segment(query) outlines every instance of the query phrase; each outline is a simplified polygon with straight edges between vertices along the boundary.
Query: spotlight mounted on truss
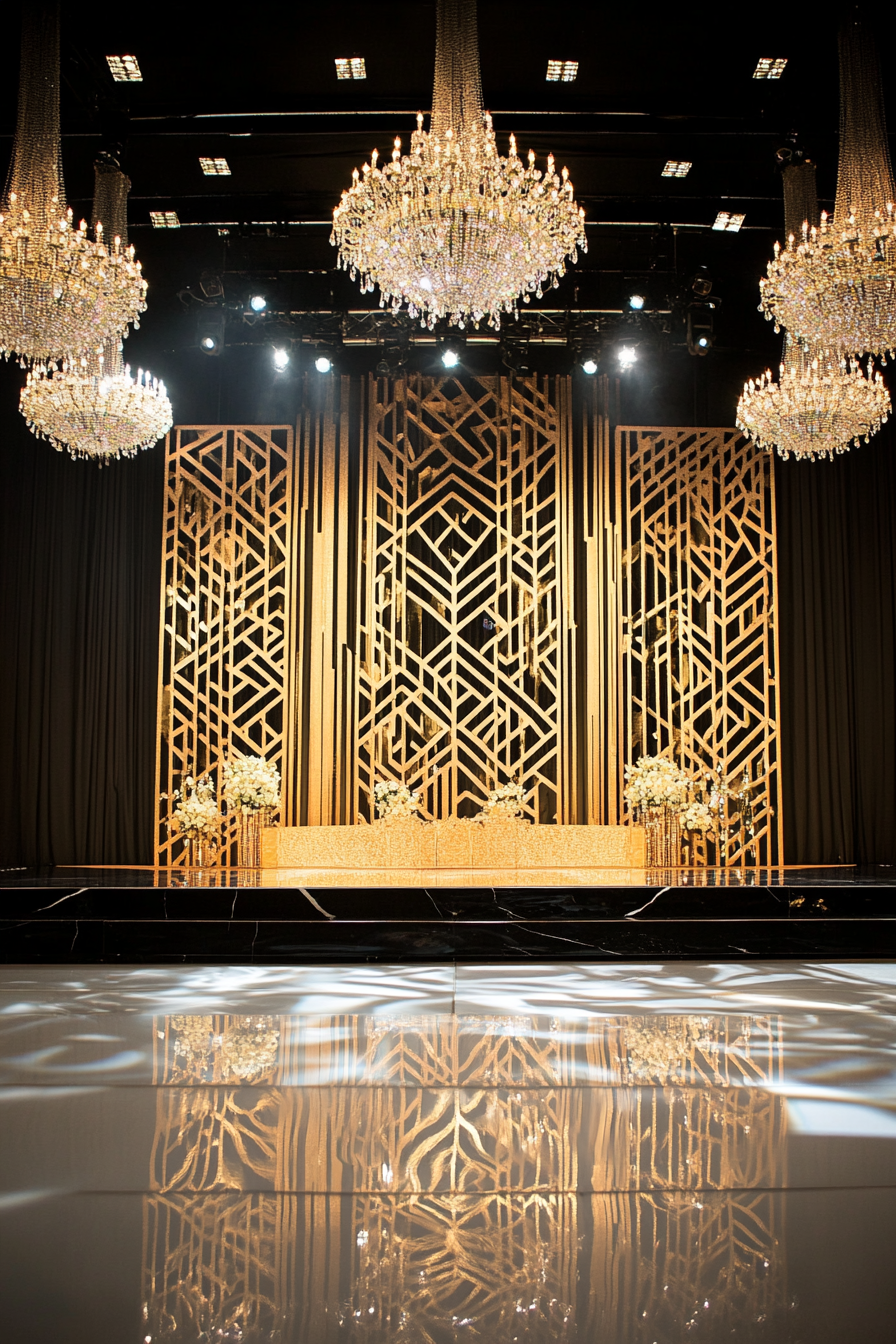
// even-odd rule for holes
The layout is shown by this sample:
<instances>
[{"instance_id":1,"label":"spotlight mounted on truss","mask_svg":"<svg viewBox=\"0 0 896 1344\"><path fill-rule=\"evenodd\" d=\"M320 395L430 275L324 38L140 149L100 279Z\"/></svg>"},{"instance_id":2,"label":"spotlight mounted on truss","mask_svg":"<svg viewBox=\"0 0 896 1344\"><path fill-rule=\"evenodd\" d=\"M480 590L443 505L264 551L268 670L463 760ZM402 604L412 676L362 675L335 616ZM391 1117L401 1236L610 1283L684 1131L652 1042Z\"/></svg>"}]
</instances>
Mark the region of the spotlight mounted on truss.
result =
<instances>
[{"instance_id":1,"label":"spotlight mounted on truss","mask_svg":"<svg viewBox=\"0 0 896 1344\"><path fill-rule=\"evenodd\" d=\"M456 330L441 329L436 332L436 345L441 363L445 370L450 371L459 367L462 362L466 344L464 335Z\"/></svg>"},{"instance_id":2,"label":"spotlight mounted on truss","mask_svg":"<svg viewBox=\"0 0 896 1344\"><path fill-rule=\"evenodd\" d=\"M500 347L502 362L511 372L522 375L528 373L530 368L529 353L529 335L524 331L519 333L504 333L501 338Z\"/></svg>"},{"instance_id":3,"label":"spotlight mounted on truss","mask_svg":"<svg viewBox=\"0 0 896 1344\"><path fill-rule=\"evenodd\" d=\"M406 371L410 349L409 331L402 329L385 332L379 344L380 358L376 366L376 373L378 377L400 378Z\"/></svg>"},{"instance_id":4,"label":"spotlight mounted on truss","mask_svg":"<svg viewBox=\"0 0 896 1344\"><path fill-rule=\"evenodd\" d=\"M202 312L197 321L197 341L200 349L209 356L219 356L223 351L225 343L226 318L223 311Z\"/></svg>"}]
</instances>

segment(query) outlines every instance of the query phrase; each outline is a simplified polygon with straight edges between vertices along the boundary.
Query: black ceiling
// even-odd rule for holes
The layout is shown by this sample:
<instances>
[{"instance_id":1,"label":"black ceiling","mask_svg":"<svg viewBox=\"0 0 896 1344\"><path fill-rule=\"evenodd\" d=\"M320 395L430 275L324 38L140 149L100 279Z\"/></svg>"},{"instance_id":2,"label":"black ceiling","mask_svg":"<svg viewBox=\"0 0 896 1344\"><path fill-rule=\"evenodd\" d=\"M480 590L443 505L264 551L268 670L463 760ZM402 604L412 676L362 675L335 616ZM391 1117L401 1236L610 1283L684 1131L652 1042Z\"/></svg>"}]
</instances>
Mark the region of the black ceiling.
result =
<instances>
[{"instance_id":1,"label":"black ceiling","mask_svg":"<svg viewBox=\"0 0 896 1344\"><path fill-rule=\"evenodd\" d=\"M416 111L430 106L436 6L423 0L327 5L260 1L233 9L158 0L150 6L63 6L63 153L68 196L77 213L89 213L93 160L100 149L120 142L132 187L129 228L151 286L149 319L181 313L176 294L208 268L226 271L234 288L254 277L280 278L287 307L369 306L344 275L335 273L328 221L343 189L374 146L387 153L394 136L410 137ZM769 330L756 312L756 283L783 222L775 150L794 131L818 164L822 203L833 201L837 145L837 9L832 6L729 4L558 4L543 0L478 0L483 87L500 142L513 130L521 145L567 165L588 221L589 252L551 297L550 306L613 307L631 276L655 274L659 292L671 271L708 265L725 306L725 341L743 351L768 350ZM0 130L8 147L15 118L18 46L13 36L0 50ZM889 55L896 32L892 6L877 5L872 15L879 32L891 123L896 127L896 84ZM136 54L144 77L141 84L114 84L104 57ZM578 79L571 85L544 81L548 57L579 60ZM334 57L363 55L368 73L365 82L336 80ZM752 72L760 56L787 56L785 76L778 82L753 80ZM738 235L711 231L718 210L743 211L747 221ZM206 179L198 155L226 156L233 176ZM176 211L184 227L168 232L150 228L149 209ZM666 158L692 160L694 169L682 181L659 176ZM166 340L178 342L174 325L167 325Z\"/></svg>"}]
</instances>

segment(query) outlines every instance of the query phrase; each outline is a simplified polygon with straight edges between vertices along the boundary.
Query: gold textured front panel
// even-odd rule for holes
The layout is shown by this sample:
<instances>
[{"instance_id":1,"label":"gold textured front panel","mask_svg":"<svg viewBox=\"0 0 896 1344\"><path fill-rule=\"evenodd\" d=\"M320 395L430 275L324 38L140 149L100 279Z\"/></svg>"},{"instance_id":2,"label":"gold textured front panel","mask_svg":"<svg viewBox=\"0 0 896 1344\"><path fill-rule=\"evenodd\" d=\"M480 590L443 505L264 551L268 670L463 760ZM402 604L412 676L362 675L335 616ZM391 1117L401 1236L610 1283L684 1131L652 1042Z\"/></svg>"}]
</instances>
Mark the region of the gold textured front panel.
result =
<instances>
[{"instance_id":1,"label":"gold textured front panel","mask_svg":"<svg viewBox=\"0 0 896 1344\"><path fill-rule=\"evenodd\" d=\"M178 427L168 437L162 577L160 672L157 760L158 794L170 795L187 777L218 770L230 753L262 755L282 768L291 674L292 506L293 431L289 426L229 427ZM169 836L167 822L172 805L162 798L158 814L157 850L160 866L186 862L183 838Z\"/></svg>"},{"instance_id":2,"label":"gold textured front panel","mask_svg":"<svg viewBox=\"0 0 896 1344\"><path fill-rule=\"evenodd\" d=\"M734 429L617 428L616 466L621 475L619 513L622 530L621 599L624 758L632 764L642 755L670 752L688 773L697 776L720 762L734 791L747 771L752 792L757 852L750 859L761 864L780 862L782 837L776 620L777 595L773 482L770 457ZM734 829L727 862L738 864L746 858L738 829Z\"/></svg>"},{"instance_id":3,"label":"gold textured front panel","mask_svg":"<svg viewBox=\"0 0 896 1344\"><path fill-rule=\"evenodd\" d=\"M464 378L372 382L367 421L357 660L357 798L360 817L371 818L373 788L377 779L397 779L420 791L425 817L467 816L479 810L490 789L517 777L531 793L525 810L533 820L552 823L575 820L572 780L575 759L572 663L574 656L570 557L573 539L566 523L568 436L568 379Z\"/></svg>"}]
</instances>

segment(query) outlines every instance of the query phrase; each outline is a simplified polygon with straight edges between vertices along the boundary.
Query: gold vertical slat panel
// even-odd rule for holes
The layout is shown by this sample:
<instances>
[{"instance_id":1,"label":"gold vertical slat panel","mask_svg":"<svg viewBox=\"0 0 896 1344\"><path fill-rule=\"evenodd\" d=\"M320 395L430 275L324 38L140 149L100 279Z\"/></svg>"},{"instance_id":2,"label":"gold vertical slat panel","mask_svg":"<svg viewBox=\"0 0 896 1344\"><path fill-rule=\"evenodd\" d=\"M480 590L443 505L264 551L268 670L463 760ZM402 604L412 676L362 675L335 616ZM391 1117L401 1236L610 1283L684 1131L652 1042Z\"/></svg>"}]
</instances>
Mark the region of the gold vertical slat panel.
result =
<instances>
[{"instance_id":1,"label":"gold vertical slat panel","mask_svg":"<svg viewBox=\"0 0 896 1344\"><path fill-rule=\"evenodd\" d=\"M777 590L773 476L769 456L732 429L625 427L616 430L616 460L621 498L615 516L622 526L621 609L626 762L661 752L672 755L690 775L701 774L719 763L736 791L746 771L752 792L756 845L749 859L764 865L782 862L782 836L776 614ZM727 862L738 865L748 858L738 829L733 832Z\"/></svg>"},{"instance_id":2,"label":"gold vertical slat panel","mask_svg":"<svg viewBox=\"0 0 896 1344\"><path fill-rule=\"evenodd\" d=\"M380 779L397 779L422 792L423 816L437 818L478 812L490 789L518 777L531 793L526 813L541 823L575 821L575 706L571 672L575 656L569 545L562 497L569 488L568 379L471 378L437 380L415 377L393 381L370 379L361 490L363 505L357 680L356 797L359 817L371 818L373 786Z\"/></svg>"},{"instance_id":3,"label":"gold vertical slat panel","mask_svg":"<svg viewBox=\"0 0 896 1344\"><path fill-rule=\"evenodd\" d=\"M188 776L219 770L230 753L260 754L284 771L285 738L291 697L293 429L288 426L176 427L167 438L160 625L160 668L156 771L159 797L157 856L160 866L183 864L186 858L183 838L169 835L170 796ZM224 836L225 853L233 838L228 831Z\"/></svg>"}]
</instances>

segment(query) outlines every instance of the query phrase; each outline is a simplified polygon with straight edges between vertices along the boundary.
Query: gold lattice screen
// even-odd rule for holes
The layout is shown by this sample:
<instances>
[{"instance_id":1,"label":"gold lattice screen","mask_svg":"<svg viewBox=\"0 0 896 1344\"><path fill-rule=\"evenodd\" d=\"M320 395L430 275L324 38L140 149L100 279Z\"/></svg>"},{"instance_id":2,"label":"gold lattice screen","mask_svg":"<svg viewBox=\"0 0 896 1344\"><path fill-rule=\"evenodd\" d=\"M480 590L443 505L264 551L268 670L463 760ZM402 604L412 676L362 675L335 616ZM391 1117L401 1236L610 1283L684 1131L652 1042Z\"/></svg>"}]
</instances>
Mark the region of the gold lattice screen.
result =
<instances>
[{"instance_id":1,"label":"gold lattice screen","mask_svg":"<svg viewBox=\"0 0 896 1344\"><path fill-rule=\"evenodd\" d=\"M348 824L371 819L373 783L397 778L422 791L427 816L476 813L489 787L518 777L531 792L528 815L541 822L616 824L623 819L623 767L643 753L670 752L692 773L721 762L732 785L750 775L760 863L781 862L773 486L769 460L734 431L621 427L611 434L611 389L595 380L574 402L570 378L324 379L307 385L296 436L288 427L181 428L169 437L164 546L158 773L159 793L170 793L187 773L216 768L230 750L262 754L282 765L286 824ZM159 862L181 862L182 845L168 839L164 804L159 812Z\"/></svg>"},{"instance_id":2,"label":"gold lattice screen","mask_svg":"<svg viewBox=\"0 0 896 1344\"><path fill-rule=\"evenodd\" d=\"M571 540L562 515L567 473L566 409L561 386L548 379L483 378L466 381L421 379L377 384L369 407L365 481L366 503L360 591L357 744L358 810L365 816L376 778L395 778L422 790L426 813L433 818L477 813L491 788L518 778L531 793L528 814L540 822L573 821L568 777L574 758L571 668L574 655L568 548Z\"/></svg>"},{"instance_id":3,"label":"gold lattice screen","mask_svg":"<svg viewBox=\"0 0 896 1344\"><path fill-rule=\"evenodd\" d=\"M168 439L163 560L157 775L160 795L173 793L188 775L217 770L231 751L260 755L283 766L291 665L293 428L263 427L184 427L173 430ZM169 803L160 801L158 836L159 863L184 863L183 840L168 836Z\"/></svg>"},{"instance_id":4,"label":"gold lattice screen","mask_svg":"<svg viewBox=\"0 0 896 1344\"><path fill-rule=\"evenodd\" d=\"M618 428L616 436L617 504L622 546L618 603L622 634L622 678L623 754L627 762L662 750L672 754L694 775L720 761L734 789L746 773L752 791L756 839L761 863L781 862L774 502L770 457L733 429ZM740 833L737 829L728 862L741 862Z\"/></svg>"}]
</instances>

